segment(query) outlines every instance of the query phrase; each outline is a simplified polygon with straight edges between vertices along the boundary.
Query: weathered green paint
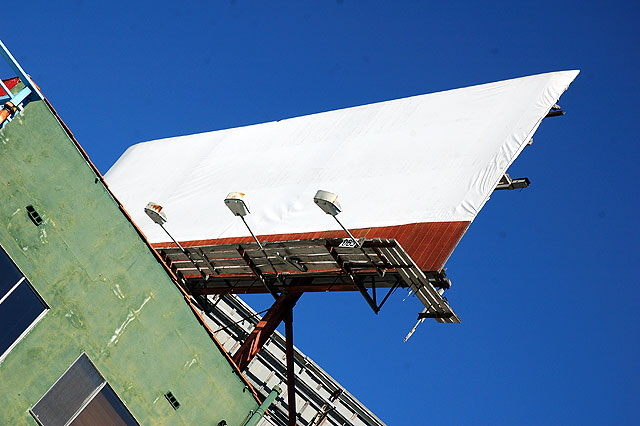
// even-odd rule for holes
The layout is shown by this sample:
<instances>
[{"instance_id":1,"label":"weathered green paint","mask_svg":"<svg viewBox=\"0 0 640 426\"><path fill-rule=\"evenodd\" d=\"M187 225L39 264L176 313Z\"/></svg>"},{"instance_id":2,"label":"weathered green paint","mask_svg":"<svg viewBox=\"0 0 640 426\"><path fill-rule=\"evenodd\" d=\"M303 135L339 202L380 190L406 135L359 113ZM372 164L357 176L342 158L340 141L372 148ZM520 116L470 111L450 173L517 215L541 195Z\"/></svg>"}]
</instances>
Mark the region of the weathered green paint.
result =
<instances>
[{"instance_id":1,"label":"weathered green paint","mask_svg":"<svg viewBox=\"0 0 640 426\"><path fill-rule=\"evenodd\" d=\"M216 425L222 418L230 425L240 425L259 404L187 306L183 297L86 161L45 103L39 101L28 104L23 113L0 130L0 243L50 307L46 315L0 364L0 425L36 424L28 411L80 354L85 351L136 418L143 424ZM24 207L32 204L45 221L38 228L28 218ZM175 411L162 395L170 390L182 405Z\"/></svg>"}]
</instances>

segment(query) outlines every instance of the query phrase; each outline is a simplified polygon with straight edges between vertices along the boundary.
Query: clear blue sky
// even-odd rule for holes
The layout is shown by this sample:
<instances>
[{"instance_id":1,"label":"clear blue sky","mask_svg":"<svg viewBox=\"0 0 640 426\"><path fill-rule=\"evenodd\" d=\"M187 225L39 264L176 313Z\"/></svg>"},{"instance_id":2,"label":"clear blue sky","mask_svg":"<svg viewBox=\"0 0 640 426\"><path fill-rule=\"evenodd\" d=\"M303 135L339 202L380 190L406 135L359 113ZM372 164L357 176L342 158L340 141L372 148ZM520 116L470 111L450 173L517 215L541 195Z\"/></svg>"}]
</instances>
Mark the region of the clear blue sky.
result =
<instances>
[{"instance_id":1,"label":"clear blue sky","mask_svg":"<svg viewBox=\"0 0 640 426\"><path fill-rule=\"evenodd\" d=\"M560 101L568 115L544 121L531 146L512 167L512 176L529 176L533 185L524 191L495 194L477 218L446 266L454 284L448 299L463 321L461 326L425 323L407 344L401 343L419 309L414 299L403 303L398 293L376 317L358 295L306 294L295 310L296 344L389 425L461 425L640 424L639 396L640 366L640 282L632 265L637 265L639 232L635 216L640 206L636 185L640 150L635 129L639 111L639 6L632 2L555 1L519 2L334 1L208 2L96 2L81 1L27 2L5 7L2 39L42 89L103 173L131 143L243 125L550 71L579 68L582 72Z\"/></svg>"}]
</instances>

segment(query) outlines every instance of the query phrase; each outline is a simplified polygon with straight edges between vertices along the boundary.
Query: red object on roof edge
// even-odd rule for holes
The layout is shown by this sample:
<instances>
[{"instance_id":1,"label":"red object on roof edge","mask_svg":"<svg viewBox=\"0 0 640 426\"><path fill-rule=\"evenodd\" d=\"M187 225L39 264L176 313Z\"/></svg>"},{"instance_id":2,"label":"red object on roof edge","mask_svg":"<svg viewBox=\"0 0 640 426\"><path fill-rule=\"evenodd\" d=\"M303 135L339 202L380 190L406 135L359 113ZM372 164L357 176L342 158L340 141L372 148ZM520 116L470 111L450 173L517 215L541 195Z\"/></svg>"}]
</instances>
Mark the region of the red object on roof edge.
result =
<instances>
[{"instance_id":1,"label":"red object on roof edge","mask_svg":"<svg viewBox=\"0 0 640 426\"><path fill-rule=\"evenodd\" d=\"M19 77L12 77L14 78L4 79L2 80L5 85L6 85L9 90L13 89L20 81ZM0 96L2 96L6 95L6 94L5 90L1 87L0 88Z\"/></svg>"}]
</instances>

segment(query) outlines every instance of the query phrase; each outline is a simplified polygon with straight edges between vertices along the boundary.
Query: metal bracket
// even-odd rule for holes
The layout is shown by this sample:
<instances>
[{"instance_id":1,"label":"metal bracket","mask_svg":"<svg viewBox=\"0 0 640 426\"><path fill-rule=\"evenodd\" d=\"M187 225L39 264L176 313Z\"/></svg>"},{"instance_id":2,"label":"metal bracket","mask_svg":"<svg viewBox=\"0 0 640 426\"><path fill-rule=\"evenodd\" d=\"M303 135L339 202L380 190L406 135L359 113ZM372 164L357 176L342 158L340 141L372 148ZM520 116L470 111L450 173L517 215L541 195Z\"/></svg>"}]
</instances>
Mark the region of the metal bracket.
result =
<instances>
[{"instance_id":1,"label":"metal bracket","mask_svg":"<svg viewBox=\"0 0 640 426\"><path fill-rule=\"evenodd\" d=\"M398 286L397 282L387 292L380 304L377 303L377 289L375 279L371 277L371 284L372 294L370 295L367 289L364 285L364 281L355 275L348 264L341 258L334 245L331 245L328 240L325 246L329 253L340 267L347 275L362 295L375 314L378 314L385 302ZM381 276L384 276L384 271L376 267L376 269ZM365 252L366 256L373 262Z\"/></svg>"},{"instance_id":2,"label":"metal bracket","mask_svg":"<svg viewBox=\"0 0 640 426\"><path fill-rule=\"evenodd\" d=\"M560 116L565 115L565 111L557 104L554 104L551 108L547 115L546 114L545 118L552 117Z\"/></svg>"},{"instance_id":3,"label":"metal bracket","mask_svg":"<svg viewBox=\"0 0 640 426\"><path fill-rule=\"evenodd\" d=\"M526 188L530 185L530 180L527 178L518 178L514 179L510 177L509 173L505 173L500 180L498 184L494 190L510 190Z\"/></svg>"},{"instance_id":4,"label":"metal bracket","mask_svg":"<svg viewBox=\"0 0 640 426\"><path fill-rule=\"evenodd\" d=\"M301 272L307 272L308 268L297 259L294 258L290 256L284 256L282 255L278 252L276 252L276 256L281 260L291 266L292 266Z\"/></svg>"},{"instance_id":5,"label":"metal bracket","mask_svg":"<svg viewBox=\"0 0 640 426\"><path fill-rule=\"evenodd\" d=\"M434 319L441 319L454 317L452 316L455 315L451 312L421 312L419 313L418 314L418 320L423 319L431 318Z\"/></svg>"}]
</instances>

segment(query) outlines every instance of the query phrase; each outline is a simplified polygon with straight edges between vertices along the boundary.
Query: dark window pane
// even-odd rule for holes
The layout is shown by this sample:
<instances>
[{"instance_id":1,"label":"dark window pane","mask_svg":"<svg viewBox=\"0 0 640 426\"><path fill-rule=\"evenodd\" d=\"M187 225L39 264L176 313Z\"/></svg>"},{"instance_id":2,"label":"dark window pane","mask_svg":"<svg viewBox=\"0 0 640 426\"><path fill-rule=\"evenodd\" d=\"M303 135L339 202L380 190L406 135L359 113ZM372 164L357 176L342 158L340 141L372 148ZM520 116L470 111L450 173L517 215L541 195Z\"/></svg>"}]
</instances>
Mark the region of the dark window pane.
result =
<instances>
[{"instance_id":1,"label":"dark window pane","mask_svg":"<svg viewBox=\"0 0 640 426\"><path fill-rule=\"evenodd\" d=\"M36 319L46 308L42 301L28 283L25 279L0 305L0 355L4 353Z\"/></svg>"},{"instance_id":2,"label":"dark window pane","mask_svg":"<svg viewBox=\"0 0 640 426\"><path fill-rule=\"evenodd\" d=\"M139 425L109 385L107 384L100 392L82 411L74 420L70 426L137 426Z\"/></svg>"},{"instance_id":3,"label":"dark window pane","mask_svg":"<svg viewBox=\"0 0 640 426\"><path fill-rule=\"evenodd\" d=\"M82 354L78 359L47 392L37 404L31 409L31 413L38 419L39 423L45 426L63 426L73 418L71 425L80 426L139 426L136 421L109 385L95 367L86 354ZM91 396L100 389L93 397Z\"/></svg>"},{"instance_id":4,"label":"dark window pane","mask_svg":"<svg viewBox=\"0 0 640 426\"><path fill-rule=\"evenodd\" d=\"M0 249L0 299L20 280L23 276L8 256L4 251L5 250Z\"/></svg>"},{"instance_id":5,"label":"dark window pane","mask_svg":"<svg viewBox=\"0 0 640 426\"><path fill-rule=\"evenodd\" d=\"M32 412L38 419L40 423L46 426L51 426L63 425L80 409L87 399L105 381L84 353L52 387L38 403L33 407Z\"/></svg>"}]
</instances>

